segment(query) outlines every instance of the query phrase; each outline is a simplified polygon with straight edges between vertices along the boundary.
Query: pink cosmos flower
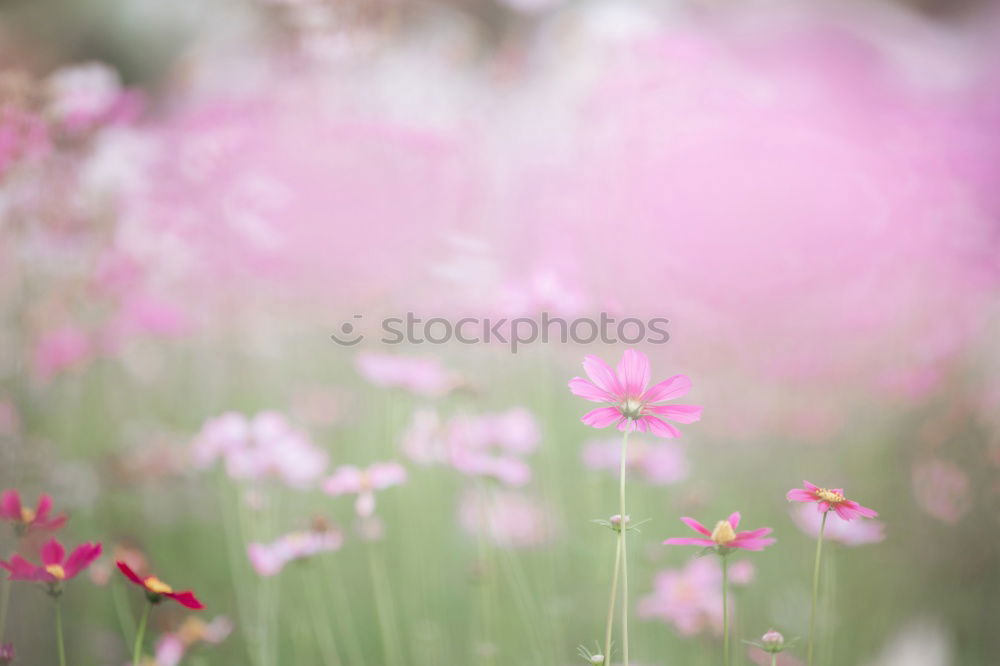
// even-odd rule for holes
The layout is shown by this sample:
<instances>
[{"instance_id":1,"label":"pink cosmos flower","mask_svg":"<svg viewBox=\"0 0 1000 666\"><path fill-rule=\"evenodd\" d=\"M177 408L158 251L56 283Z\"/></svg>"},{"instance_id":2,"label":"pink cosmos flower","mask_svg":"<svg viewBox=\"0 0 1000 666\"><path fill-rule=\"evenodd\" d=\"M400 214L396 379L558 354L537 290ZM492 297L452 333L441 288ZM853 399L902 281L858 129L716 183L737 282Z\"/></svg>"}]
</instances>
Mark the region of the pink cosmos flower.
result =
<instances>
[{"instance_id":1,"label":"pink cosmos flower","mask_svg":"<svg viewBox=\"0 0 1000 666\"><path fill-rule=\"evenodd\" d=\"M50 518L52 500L50 496L46 494L40 495L35 510L22 505L18 491L11 489L4 491L0 497L0 519L14 523L15 528L19 533L24 534L35 531L54 531L60 529L66 522L68 518L64 513Z\"/></svg>"},{"instance_id":2,"label":"pink cosmos flower","mask_svg":"<svg viewBox=\"0 0 1000 666\"><path fill-rule=\"evenodd\" d=\"M824 531L824 538L844 544L851 547L882 542L885 538L885 525L881 521L875 520L856 521L834 520L827 522ZM802 532L812 537L818 537L823 514L815 511L807 504L802 504L795 507L792 513L793 520Z\"/></svg>"},{"instance_id":3,"label":"pink cosmos flower","mask_svg":"<svg viewBox=\"0 0 1000 666\"><path fill-rule=\"evenodd\" d=\"M695 519L688 517L682 517L681 521L705 537L690 537L670 538L664 541L664 545L698 545L716 549L722 554L730 549L742 549L752 551L759 551L776 542L774 538L764 538L772 532L772 528L766 527L744 532L736 532L741 517L739 512L734 512L728 519L718 521L714 529L710 531Z\"/></svg>"},{"instance_id":4,"label":"pink cosmos flower","mask_svg":"<svg viewBox=\"0 0 1000 666\"><path fill-rule=\"evenodd\" d=\"M645 619L656 619L672 624L681 636L692 636L707 630L717 634L722 633L723 603L721 591L721 568L716 558L698 558L691 561L681 569L670 569L659 572L654 579L654 591L638 602L638 617Z\"/></svg>"},{"instance_id":5,"label":"pink cosmos flower","mask_svg":"<svg viewBox=\"0 0 1000 666\"><path fill-rule=\"evenodd\" d=\"M690 390L691 382L687 376L676 375L647 389L650 379L650 365L646 354L629 348L624 354L615 371L601 359L592 355L586 356L582 365L590 381L576 376L568 384L574 394L594 402L609 403L613 406L594 409L583 416L582 421L591 427L603 428L616 423L619 430L649 432L659 437L669 438L681 436L676 427L662 419L667 419L686 424L701 420L702 407L687 405L664 405L656 404L683 396Z\"/></svg>"},{"instance_id":6,"label":"pink cosmos flower","mask_svg":"<svg viewBox=\"0 0 1000 666\"><path fill-rule=\"evenodd\" d=\"M912 479L914 495L918 505L931 516L946 523L956 524L971 507L970 482L967 474L959 466L944 460L930 460L915 464L912 471Z\"/></svg>"},{"instance_id":7,"label":"pink cosmos flower","mask_svg":"<svg viewBox=\"0 0 1000 666\"><path fill-rule=\"evenodd\" d=\"M447 393L460 384L458 377L448 370L437 360L433 358L412 357L364 352L357 355L356 364L358 372L366 379L377 386L401 388L425 397L437 397Z\"/></svg>"},{"instance_id":8,"label":"pink cosmos flower","mask_svg":"<svg viewBox=\"0 0 1000 666\"><path fill-rule=\"evenodd\" d=\"M8 561L0 561L0 566L9 572L9 580L20 580L33 581L56 585L64 581L72 579L93 563L101 554L103 546L99 543L87 542L80 545L67 557L63 546L57 539L51 539L43 545L40 551L40 565L36 565L16 554Z\"/></svg>"},{"instance_id":9,"label":"pink cosmos flower","mask_svg":"<svg viewBox=\"0 0 1000 666\"><path fill-rule=\"evenodd\" d=\"M831 489L821 488L807 481L803 481L804 489L795 488L789 491L786 495L787 501L808 502L816 502L818 512L823 513L832 510L841 518L848 521L858 517L872 518L878 515L876 511L862 506L856 502L845 498L843 489L839 488Z\"/></svg>"},{"instance_id":10,"label":"pink cosmos flower","mask_svg":"<svg viewBox=\"0 0 1000 666\"><path fill-rule=\"evenodd\" d=\"M337 551L343 545L343 535L337 530L327 529L322 531L295 532L282 536L271 544L250 543L247 548L248 557L255 571L262 576L272 576L277 574L290 562L311 557L323 552Z\"/></svg>"},{"instance_id":11,"label":"pink cosmos flower","mask_svg":"<svg viewBox=\"0 0 1000 666\"><path fill-rule=\"evenodd\" d=\"M358 497L354 507L360 517L370 517L375 511L375 491L404 483L407 478L406 468L394 462L374 463L365 470L351 465L339 466L323 484L322 490L330 495L357 494Z\"/></svg>"}]
</instances>

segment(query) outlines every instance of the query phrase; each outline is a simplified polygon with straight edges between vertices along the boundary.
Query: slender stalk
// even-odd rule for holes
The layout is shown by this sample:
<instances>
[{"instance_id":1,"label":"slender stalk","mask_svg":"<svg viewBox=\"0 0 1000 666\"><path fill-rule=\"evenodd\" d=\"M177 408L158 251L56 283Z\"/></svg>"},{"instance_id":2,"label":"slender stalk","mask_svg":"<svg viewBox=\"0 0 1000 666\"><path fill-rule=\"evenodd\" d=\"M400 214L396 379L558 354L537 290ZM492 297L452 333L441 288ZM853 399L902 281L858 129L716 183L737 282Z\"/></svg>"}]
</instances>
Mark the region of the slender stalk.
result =
<instances>
[{"instance_id":1,"label":"slender stalk","mask_svg":"<svg viewBox=\"0 0 1000 666\"><path fill-rule=\"evenodd\" d=\"M7 613L8 609L11 584L12 583L5 579L0 582L0 641L1 643L5 633Z\"/></svg>"},{"instance_id":2,"label":"slender stalk","mask_svg":"<svg viewBox=\"0 0 1000 666\"><path fill-rule=\"evenodd\" d=\"M730 662L729 649L729 620L728 597L728 560L726 556L722 554L721 559L722 570L723 602L723 613L724 653L723 666L729 666Z\"/></svg>"},{"instance_id":3,"label":"slender stalk","mask_svg":"<svg viewBox=\"0 0 1000 666\"><path fill-rule=\"evenodd\" d=\"M380 552L376 552L377 544L368 544L369 566L375 598L375 609L378 620L382 642L384 663L388 666L397 666L402 662L397 648L400 642L395 621L395 616L391 592L385 586L387 578L384 564Z\"/></svg>"},{"instance_id":4,"label":"slender stalk","mask_svg":"<svg viewBox=\"0 0 1000 666\"><path fill-rule=\"evenodd\" d=\"M813 662L813 655L815 639L815 627L818 597L819 579L821 560L823 538L828 512L824 512L817 540L812 591L812 597L809 636L807 654L807 665L812 666Z\"/></svg>"},{"instance_id":5,"label":"slender stalk","mask_svg":"<svg viewBox=\"0 0 1000 666\"><path fill-rule=\"evenodd\" d=\"M142 654L142 649L145 631L153 603L146 602L145 606L139 626L135 641L133 657L133 666L140 666L140 661Z\"/></svg>"},{"instance_id":6,"label":"slender stalk","mask_svg":"<svg viewBox=\"0 0 1000 666\"><path fill-rule=\"evenodd\" d=\"M616 550L614 570L611 588L611 594L608 609L604 650L605 663L610 664L611 645L614 614L616 603L617 591L622 552L620 534L616 543Z\"/></svg>"},{"instance_id":7,"label":"slender stalk","mask_svg":"<svg viewBox=\"0 0 1000 666\"><path fill-rule=\"evenodd\" d=\"M60 666L66 666L66 662L64 640L61 605L60 599L57 597L55 601L56 611L56 623L57 643Z\"/></svg>"},{"instance_id":8,"label":"slender stalk","mask_svg":"<svg viewBox=\"0 0 1000 666\"><path fill-rule=\"evenodd\" d=\"M627 450L628 434L633 423L629 422L623 435L620 464L619 487L620 528L618 532L618 540L621 554L622 594L621 612L622 616L622 650L623 666L629 666L628 603L628 575L627 542L626 536L627 526L625 495ZM610 655L605 655L606 663L610 663Z\"/></svg>"},{"instance_id":9,"label":"slender stalk","mask_svg":"<svg viewBox=\"0 0 1000 666\"><path fill-rule=\"evenodd\" d=\"M771 662L771 666L776 666L777 662L777 653L772 653Z\"/></svg>"}]
</instances>

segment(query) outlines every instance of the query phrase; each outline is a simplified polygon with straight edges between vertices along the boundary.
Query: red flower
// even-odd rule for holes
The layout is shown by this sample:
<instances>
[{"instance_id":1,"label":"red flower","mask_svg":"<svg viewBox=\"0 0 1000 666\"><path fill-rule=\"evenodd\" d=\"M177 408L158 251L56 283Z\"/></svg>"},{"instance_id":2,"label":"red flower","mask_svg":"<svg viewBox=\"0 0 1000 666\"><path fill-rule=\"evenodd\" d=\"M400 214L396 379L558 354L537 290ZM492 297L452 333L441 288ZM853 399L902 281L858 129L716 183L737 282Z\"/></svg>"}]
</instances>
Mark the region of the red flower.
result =
<instances>
[{"instance_id":1,"label":"red flower","mask_svg":"<svg viewBox=\"0 0 1000 666\"><path fill-rule=\"evenodd\" d=\"M73 578L85 569L99 557L102 551L102 544L89 542L79 545L67 558L63 546L57 539L51 539L42 546L40 553L41 565L35 565L19 555L14 555L9 562L0 560L0 566L8 571L10 580L24 580L41 582L54 585Z\"/></svg>"},{"instance_id":2,"label":"red flower","mask_svg":"<svg viewBox=\"0 0 1000 666\"><path fill-rule=\"evenodd\" d=\"M165 597L173 600L188 608L195 610L204 609L204 605L196 598L192 591L174 592L170 586L154 576L149 576L144 579L139 577L125 562L118 560L116 564L121 572L133 583L145 589L148 598L151 603L157 603Z\"/></svg>"},{"instance_id":3,"label":"red flower","mask_svg":"<svg viewBox=\"0 0 1000 666\"><path fill-rule=\"evenodd\" d=\"M52 500L49 495L43 494L39 497L37 508L33 509L22 505L20 496L16 490L10 489L4 491L0 497L0 519L13 522L17 530L22 534L35 530L54 531L60 529L66 522L68 518L63 514L53 517L48 517L52 507Z\"/></svg>"}]
</instances>

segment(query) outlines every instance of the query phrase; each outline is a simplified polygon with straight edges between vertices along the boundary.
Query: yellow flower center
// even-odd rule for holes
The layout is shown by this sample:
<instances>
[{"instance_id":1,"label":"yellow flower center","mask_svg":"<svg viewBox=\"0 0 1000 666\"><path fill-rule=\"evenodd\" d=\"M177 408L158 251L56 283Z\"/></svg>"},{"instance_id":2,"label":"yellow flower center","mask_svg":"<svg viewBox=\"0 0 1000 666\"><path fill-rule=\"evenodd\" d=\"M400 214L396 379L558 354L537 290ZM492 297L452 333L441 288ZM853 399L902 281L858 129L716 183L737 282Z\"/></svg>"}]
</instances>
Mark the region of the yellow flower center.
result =
<instances>
[{"instance_id":1,"label":"yellow flower center","mask_svg":"<svg viewBox=\"0 0 1000 666\"><path fill-rule=\"evenodd\" d=\"M623 415L631 419L637 419L641 414L642 408L642 404L638 399L630 398L620 404L619 408Z\"/></svg>"},{"instance_id":2,"label":"yellow flower center","mask_svg":"<svg viewBox=\"0 0 1000 666\"><path fill-rule=\"evenodd\" d=\"M151 592L155 594L168 594L173 592L172 588L161 580L154 576L150 576L144 580L145 587Z\"/></svg>"},{"instance_id":3,"label":"yellow flower center","mask_svg":"<svg viewBox=\"0 0 1000 666\"><path fill-rule=\"evenodd\" d=\"M845 497L840 493L825 488L821 488L816 491L816 495L822 500L831 504L838 504L845 501Z\"/></svg>"},{"instance_id":4,"label":"yellow flower center","mask_svg":"<svg viewBox=\"0 0 1000 666\"><path fill-rule=\"evenodd\" d=\"M66 576L64 568L58 564L53 564L45 566L45 571L47 572L58 580L64 580Z\"/></svg>"},{"instance_id":5,"label":"yellow flower center","mask_svg":"<svg viewBox=\"0 0 1000 666\"><path fill-rule=\"evenodd\" d=\"M734 529L728 520L720 520L717 523L711 535L712 540L719 545L724 546L735 540L736 536Z\"/></svg>"},{"instance_id":6,"label":"yellow flower center","mask_svg":"<svg viewBox=\"0 0 1000 666\"><path fill-rule=\"evenodd\" d=\"M33 522L36 516L36 512L32 509L27 507L21 507L21 519L23 523L29 523Z\"/></svg>"},{"instance_id":7,"label":"yellow flower center","mask_svg":"<svg viewBox=\"0 0 1000 666\"><path fill-rule=\"evenodd\" d=\"M362 471L360 477L359 484L362 491L366 491L373 490L374 486L369 474L367 471Z\"/></svg>"}]
</instances>

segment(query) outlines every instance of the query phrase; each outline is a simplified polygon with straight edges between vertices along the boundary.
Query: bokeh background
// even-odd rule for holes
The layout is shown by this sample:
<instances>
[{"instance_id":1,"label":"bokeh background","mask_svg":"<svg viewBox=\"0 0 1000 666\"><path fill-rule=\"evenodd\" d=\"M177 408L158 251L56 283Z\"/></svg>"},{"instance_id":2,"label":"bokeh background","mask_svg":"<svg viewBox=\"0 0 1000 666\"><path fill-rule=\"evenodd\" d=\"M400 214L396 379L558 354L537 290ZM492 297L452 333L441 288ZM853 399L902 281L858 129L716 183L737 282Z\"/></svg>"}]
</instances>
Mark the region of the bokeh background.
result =
<instances>
[{"instance_id":1,"label":"bokeh background","mask_svg":"<svg viewBox=\"0 0 1000 666\"><path fill-rule=\"evenodd\" d=\"M69 543L102 540L107 554L64 595L72 664L126 664L141 596L112 571L112 557L122 557L202 596L208 608L195 623L179 607L156 609L147 652L155 664L343 664L347 666L568 664L601 637L615 539L592 521L615 513L614 436L578 422L588 406L565 387L587 352L616 362L624 345L534 344L513 355L505 345L380 345L373 334L355 348L330 340L343 324L411 311L425 315L668 317L670 342L648 346L654 379L687 373L705 417L673 441L634 440L630 515L646 522L631 542L637 664L717 664L721 609L714 562L659 542L684 533L681 514L709 523L740 509L748 526L774 526L777 545L746 557L735 594L735 635L749 641L774 626L789 636L806 636L815 515L795 512L783 495L803 480L838 487L882 515L838 534L829 552L820 656L830 666L980 666L997 663L1000 610L1000 356L997 349L1000 233L1000 14L987 2L832 3L515 0L173 0L6 0L0 14L0 487L50 493L71 518L61 537ZM14 642L22 664L55 664L51 602L28 584L12 585L1 642ZM340 466L395 462L374 509L321 489ZM485 468L453 453L489 451ZM5 557L16 543L5 530L0 541ZM740 648L737 664L760 659Z\"/></svg>"}]
</instances>

